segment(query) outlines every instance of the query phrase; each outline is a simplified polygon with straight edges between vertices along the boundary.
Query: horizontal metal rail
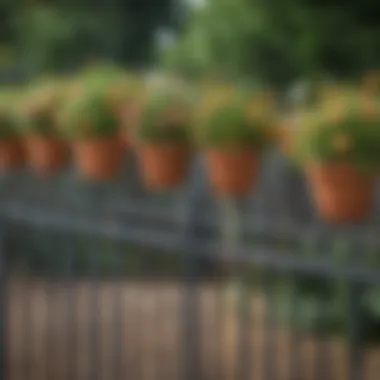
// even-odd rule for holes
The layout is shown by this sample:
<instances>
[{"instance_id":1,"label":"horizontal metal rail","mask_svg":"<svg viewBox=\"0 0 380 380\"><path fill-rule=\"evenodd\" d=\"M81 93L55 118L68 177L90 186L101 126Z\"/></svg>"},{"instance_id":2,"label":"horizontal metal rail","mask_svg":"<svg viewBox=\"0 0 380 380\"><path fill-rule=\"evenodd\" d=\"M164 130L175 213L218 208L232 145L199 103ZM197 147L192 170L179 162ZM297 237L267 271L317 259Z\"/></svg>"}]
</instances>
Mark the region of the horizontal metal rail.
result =
<instances>
[{"instance_id":1,"label":"horizontal metal rail","mask_svg":"<svg viewBox=\"0 0 380 380\"><path fill-rule=\"evenodd\" d=\"M10 222L28 225L48 231L74 232L116 240L167 251L179 254L189 254L222 260L220 243L216 239L204 238L194 235L191 246L184 245L183 237L177 229L172 229L147 228L135 222L128 221L124 222L119 220L79 216L69 214L50 212L35 209L29 210L22 206L11 205L3 209L3 217ZM368 283L380 283L380 270L349 264L336 264L330 261L324 252L311 258L303 258L295 254L293 249L283 249L276 246L272 247L265 245L239 243L233 255L234 262L230 265L253 264L259 264L278 271L300 273L329 278L349 280L353 282Z\"/></svg>"}]
</instances>

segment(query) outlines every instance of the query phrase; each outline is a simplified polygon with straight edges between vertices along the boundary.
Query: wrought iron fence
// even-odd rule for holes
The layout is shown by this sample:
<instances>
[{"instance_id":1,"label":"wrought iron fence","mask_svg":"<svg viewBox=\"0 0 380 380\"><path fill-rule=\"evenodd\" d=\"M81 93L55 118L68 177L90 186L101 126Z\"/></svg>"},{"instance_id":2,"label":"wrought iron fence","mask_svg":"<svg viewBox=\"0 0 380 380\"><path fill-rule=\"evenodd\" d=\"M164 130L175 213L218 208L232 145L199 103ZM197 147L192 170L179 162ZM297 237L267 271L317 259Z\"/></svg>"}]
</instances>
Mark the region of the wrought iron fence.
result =
<instances>
[{"instance_id":1,"label":"wrought iron fence","mask_svg":"<svg viewBox=\"0 0 380 380\"><path fill-rule=\"evenodd\" d=\"M377 380L380 369L380 271L379 206L366 225L333 228L318 221L314 215L301 174L274 152L266 158L259 187L250 199L217 201L209 194L201 163L196 158L188 185L172 194L148 194L140 183L134 158L127 161L124 175L117 182L105 184L85 183L71 171L52 177L39 177L27 171L2 176L0 189L1 215L1 347L2 351L1 374L3 379L171 380L275 380Z\"/></svg>"}]
</instances>

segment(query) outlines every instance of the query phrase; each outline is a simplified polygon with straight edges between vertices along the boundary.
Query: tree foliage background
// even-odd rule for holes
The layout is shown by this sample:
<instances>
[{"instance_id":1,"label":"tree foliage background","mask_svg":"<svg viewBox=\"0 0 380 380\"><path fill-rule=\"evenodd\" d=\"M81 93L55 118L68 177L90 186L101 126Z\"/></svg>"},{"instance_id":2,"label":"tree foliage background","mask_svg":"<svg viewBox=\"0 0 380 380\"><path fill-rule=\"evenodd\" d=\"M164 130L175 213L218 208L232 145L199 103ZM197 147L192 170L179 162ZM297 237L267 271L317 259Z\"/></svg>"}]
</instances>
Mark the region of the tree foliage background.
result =
<instances>
[{"instance_id":1,"label":"tree foliage background","mask_svg":"<svg viewBox=\"0 0 380 380\"><path fill-rule=\"evenodd\" d=\"M0 45L3 59L4 50L12 50L13 59L8 62L11 67L20 66L31 75L49 72L70 71L92 59L104 58L113 60L130 67L143 67L161 64L165 67L192 77L214 74L240 80L258 80L284 86L300 76L317 76L326 74L341 77L353 77L368 69L380 67L380 3L376 0L347 0L337 5L327 0L205 0L202 6L188 8L188 12L178 7L179 0L0 0ZM341 307L336 314L333 306L344 300L340 287L335 295L335 286L331 286L325 281L308 278L297 278L298 289L302 289L303 309L307 311L311 309L315 311L303 319L303 324L321 329L337 330L344 326L345 308ZM370 295L374 305L368 306L363 321L369 337L380 340L380 305L379 290L375 289ZM161 55L157 55L156 32L161 28L167 28L177 31L178 38L164 49ZM51 248L45 252L38 246L38 255L29 255L40 269L49 257L60 268L61 263L55 260L64 255L51 257ZM151 255L144 258L139 251L132 266L130 259L124 263L127 267L144 267L142 260L152 263ZM90 265L93 258L91 249L87 257L84 251L80 259L83 272ZM115 249L114 256L125 257L125 249ZM104 249L104 260L110 260L110 251ZM321 310L332 310L331 315L320 315Z\"/></svg>"},{"instance_id":2,"label":"tree foliage background","mask_svg":"<svg viewBox=\"0 0 380 380\"><path fill-rule=\"evenodd\" d=\"M12 46L12 54L32 72L69 70L91 59L110 59L131 66L139 66L149 64L155 59L155 51L154 46L156 29L166 25L174 25L171 13L173 0L109 0L105 1L93 0L83 0L69 1L59 0L33 1L3 0L0 4L0 35L2 45Z\"/></svg>"},{"instance_id":3,"label":"tree foliage background","mask_svg":"<svg viewBox=\"0 0 380 380\"><path fill-rule=\"evenodd\" d=\"M0 0L0 42L2 46L11 45L13 56L31 72L68 70L92 58L106 58L115 60L129 66L143 66L162 63L166 67L184 74L194 76L217 73L226 77L260 80L277 84L283 84L301 76L311 76L325 74L344 77L352 77L365 70L378 67L380 58L380 4L375 0L346 0L336 4L326 0L206 0L197 7L188 5L188 12L178 12L179 4L193 4L190 0L65 0ZM163 26L179 32L177 40L163 51L159 61L155 44L157 30Z\"/></svg>"},{"instance_id":4,"label":"tree foliage background","mask_svg":"<svg viewBox=\"0 0 380 380\"><path fill-rule=\"evenodd\" d=\"M325 74L342 77L353 76L365 70L377 67L380 62L380 4L374 0L367 0L360 2L345 0L338 5L322 0L206 0L201 7L193 8L183 34L175 45L167 49L163 57L165 64L170 68L192 75L215 72L235 78L240 77L260 79L264 81L280 84L301 76L311 76Z\"/></svg>"}]
</instances>

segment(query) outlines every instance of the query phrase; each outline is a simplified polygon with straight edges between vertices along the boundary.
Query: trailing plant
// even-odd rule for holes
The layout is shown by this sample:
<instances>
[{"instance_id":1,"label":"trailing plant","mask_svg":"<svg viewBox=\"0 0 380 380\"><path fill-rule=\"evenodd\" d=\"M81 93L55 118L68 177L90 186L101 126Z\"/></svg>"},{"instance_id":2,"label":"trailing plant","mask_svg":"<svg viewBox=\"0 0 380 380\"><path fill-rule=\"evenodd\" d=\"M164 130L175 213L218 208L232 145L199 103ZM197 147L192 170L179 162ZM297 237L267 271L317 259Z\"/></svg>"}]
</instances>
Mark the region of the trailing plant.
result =
<instances>
[{"instance_id":1,"label":"trailing plant","mask_svg":"<svg viewBox=\"0 0 380 380\"><path fill-rule=\"evenodd\" d=\"M69 137L75 139L81 139L91 137L108 137L116 135L119 131L119 122L117 116L114 111L113 104L113 99L103 88L99 88L88 86L82 86L77 94L68 101L63 108L60 117L60 126L63 132Z\"/></svg>"},{"instance_id":2,"label":"trailing plant","mask_svg":"<svg viewBox=\"0 0 380 380\"><path fill-rule=\"evenodd\" d=\"M15 102L17 105L17 93L8 91L0 93L0 139L10 139L18 136L20 132L15 110Z\"/></svg>"},{"instance_id":3,"label":"trailing plant","mask_svg":"<svg viewBox=\"0 0 380 380\"><path fill-rule=\"evenodd\" d=\"M191 101L187 97L170 90L160 91L153 93L143 106L141 112L139 125L137 131L137 138L142 141L157 142L189 143L191 138L191 128L193 124L193 106Z\"/></svg>"},{"instance_id":4,"label":"trailing plant","mask_svg":"<svg viewBox=\"0 0 380 380\"><path fill-rule=\"evenodd\" d=\"M27 88L21 102L19 113L20 117L20 124L22 132L26 134L36 134L48 136L54 136L60 133L57 127L57 116L62 105L63 101L63 93L59 83L52 81L34 84Z\"/></svg>"},{"instance_id":5,"label":"trailing plant","mask_svg":"<svg viewBox=\"0 0 380 380\"><path fill-rule=\"evenodd\" d=\"M330 94L313 106L299 112L297 122L299 127L296 132L295 155L302 162L310 162L314 161L323 162L347 162L352 163L367 170L375 170L380 165L380 105L378 98L369 94L352 91L337 91Z\"/></svg>"},{"instance_id":6,"label":"trailing plant","mask_svg":"<svg viewBox=\"0 0 380 380\"><path fill-rule=\"evenodd\" d=\"M262 148L270 142L273 130L275 124L272 99L265 94L260 94L254 97L246 93L234 93L227 95L220 102L216 101L211 106L200 125L198 137L202 145L220 147L226 146L230 147L253 146L257 148Z\"/></svg>"},{"instance_id":7,"label":"trailing plant","mask_svg":"<svg viewBox=\"0 0 380 380\"><path fill-rule=\"evenodd\" d=\"M93 67L88 68L75 79L71 88L74 98L84 87L88 90L105 94L109 103L123 130L127 130L134 127L136 122L140 107L145 94L143 81L138 75L128 72L117 66L107 65L96 65Z\"/></svg>"}]
</instances>

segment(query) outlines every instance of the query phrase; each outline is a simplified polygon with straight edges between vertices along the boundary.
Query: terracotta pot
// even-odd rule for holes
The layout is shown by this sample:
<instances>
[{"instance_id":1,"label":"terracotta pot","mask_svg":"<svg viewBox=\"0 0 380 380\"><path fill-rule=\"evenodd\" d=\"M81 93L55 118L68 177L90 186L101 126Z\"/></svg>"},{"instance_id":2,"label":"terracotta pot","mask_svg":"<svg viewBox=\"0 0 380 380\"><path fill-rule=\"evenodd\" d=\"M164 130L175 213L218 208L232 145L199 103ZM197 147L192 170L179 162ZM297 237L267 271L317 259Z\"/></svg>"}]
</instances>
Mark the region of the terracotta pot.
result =
<instances>
[{"instance_id":1,"label":"terracotta pot","mask_svg":"<svg viewBox=\"0 0 380 380\"><path fill-rule=\"evenodd\" d=\"M242 148L236 149L222 149L215 148L206 152L206 164L211 185L215 195L225 197L239 197L248 195L257 181L259 173L260 156L258 152L252 149L246 149Z\"/></svg>"},{"instance_id":2,"label":"terracotta pot","mask_svg":"<svg viewBox=\"0 0 380 380\"><path fill-rule=\"evenodd\" d=\"M374 181L374 176L363 173L357 169L354 165L347 163L327 163L325 164L316 164L312 165L307 168L307 176L311 185L311 189L318 212L324 220L331 222L356 222L362 220L367 217L371 210L373 203Z\"/></svg>"},{"instance_id":3,"label":"terracotta pot","mask_svg":"<svg viewBox=\"0 0 380 380\"><path fill-rule=\"evenodd\" d=\"M69 152L67 143L61 139L52 137L35 135L31 136L28 136L26 140L26 144L28 160L32 168L38 172L45 174L52 174L60 170L67 165L69 158Z\"/></svg>"},{"instance_id":4,"label":"terracotta pot","mask_svg":"<svg viewBox=\"0 0 380 380\"><path fill-rule=\"evenodd\" d=\"M176 188L182 184L186 179L188 172L190 157L190 152L189 147L183 144L167 143L145 143L138 148L142 177L147 187L151 190L167 190Z\"/></svg>"},{"instance_id":5,"label":"terracotta pot","mask_svg":"<svg viewBox=\"0 0 380 380\"><path fill-rule=\"evenodd\" d=\"M22 142L18 139L9 139L5 140L0 140L0 170L11 170L19 167L24 165L26 160L25 148Z\"/></svg>"},{"instance_id":6,"label":"terracotta pot","mask_svg":"<svg viewBox=\"0 0 380 380\"><path fill-rule=\"evenodd\" d=\"M83 176L89 179L99 181L113 179L119 174L123 167L124 161L124 153L123 144L119 136L112 138L96 138L76 141L73 147L77 166Z\"/></svg>"}]
</instances>

